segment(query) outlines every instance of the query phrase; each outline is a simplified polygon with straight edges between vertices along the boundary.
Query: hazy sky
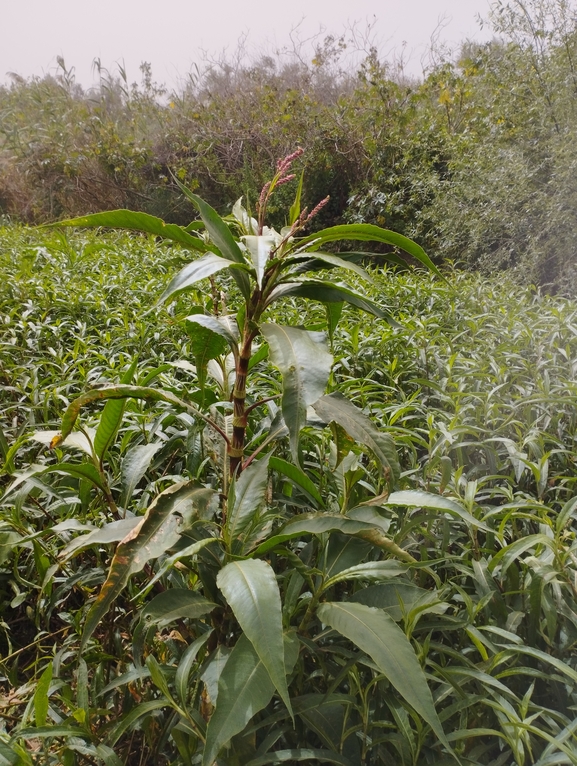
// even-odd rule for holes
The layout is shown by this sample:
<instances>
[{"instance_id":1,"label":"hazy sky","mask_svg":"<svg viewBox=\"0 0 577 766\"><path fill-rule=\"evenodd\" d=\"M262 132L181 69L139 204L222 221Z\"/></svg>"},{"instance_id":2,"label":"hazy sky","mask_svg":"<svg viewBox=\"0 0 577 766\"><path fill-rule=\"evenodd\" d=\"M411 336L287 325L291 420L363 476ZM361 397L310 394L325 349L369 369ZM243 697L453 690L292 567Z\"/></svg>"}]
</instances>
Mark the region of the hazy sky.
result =
<instances>
[{"instance_id":1,"label":"hazy sky","mask_svg":"<svg viewBox=\"0 0 577 766\"><path fill-rule=\"evenodd\" d=\"M488 30L480 31L476 16L487 18L491 0L320 0L290 0L282 4L268 0L116 0L0 0L2 31L0 47L0 80L4 81L9 71L26 77L54 71L58 54L63 57L68 67L74 66L77 79L87 86L93 81L92 61L98 57L106 68L115 73L119 62L124 62L130 82L140 79L139 66L142 61L150 61L155 80L174 86L190 70L192 63L201 61L204 50L216 57L225 47L230 54L234 51L241 36L246 36L245 47L249 53L269 52L289 44L291 29L294 39L305 40L322 27L329 33L339 34L356 22L357 31L365 30L374 20L372 35L383 53L403 52L411 74L421 73L421 60L429 45L432 33L442 24L441 39L454 46L466 38L487 39Z\"/></svg>"}]
</instances>

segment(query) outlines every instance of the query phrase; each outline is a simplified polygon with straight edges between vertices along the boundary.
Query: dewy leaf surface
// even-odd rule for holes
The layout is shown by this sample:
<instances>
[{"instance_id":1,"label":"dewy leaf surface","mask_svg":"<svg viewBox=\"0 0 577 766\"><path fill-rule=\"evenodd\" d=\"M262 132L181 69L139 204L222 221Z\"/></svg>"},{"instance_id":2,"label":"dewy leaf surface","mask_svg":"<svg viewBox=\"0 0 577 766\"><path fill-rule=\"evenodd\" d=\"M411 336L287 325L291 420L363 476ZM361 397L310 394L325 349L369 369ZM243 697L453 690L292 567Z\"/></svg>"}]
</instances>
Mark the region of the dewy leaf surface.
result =
<instances>
[{"instance_id":1,"label":"dewy leaf surface","mask_svg":"<svg viewBox=\"0 0 577 766\"><path fill-rule=\"evenodd\" d=\"M275 687L292 715L285 672L281 602L280 594L274 571L271 566L262 560L250 559L228 563L218 574L217 585L223 593L242 629L262 661Z\"/></svg>"},{"instance_id":2,"label":"dewy leaf surface","mask_svg":"<svg viewBox=\"0 0 577 766\"><path fill-rule=\"evenodd\" d=\"M294 460L298 463L298 442L300 431L305 424L307 408L321 396L326 387L334 358L327 350L324 333L310 332L299 328L268 323L262 325L261 331L268 343L272 362L282 374L283 390L281 407L284 420L289 432L291 448Z\"/></svg>"},{"instance_id":3,"label":"dewy leaf surface","mask_svg":"<svg viewBox=\"0 0 577 766\"><path fill-rule=\"evenodd\" d=\"M390 682L404 698L422 717L431 727L441 742L447 747L449 746L434 706L432 695L427 683L426 678L409 641L404 633L389 615L380 610L356 603L326 603L321 605L317 611L318 618L350 640L371 657Z\"/></svg>"},{"instance_id":4,"label":"dewy leaf surface","mask_svg":"<svg viewBox=\"0 0 577 766\"><path fill-rule=\"evenodd\" d=\"M311 405L320 417L328 423L333 421L340 425L350 436L370 449L378 460L385 475L389 475L391 483L396 482L400 475L400 468L393 440L389 435L379 431L369 418L362 413L356 406L338 392L322 397Z\"/></svg>"},{"instance_id":5,"label":"dewy leaf surface","mask_svg":"<svg viewBox=\"0 0 577 766\"><path fill-rule=\"evenodd\" d=\"M182 483L173 486L156 497L141 521L120 543L113 558L107 578L97 598L88 613L82 638L83 648L100 621L127 583L131 575L141 570L147 562L158 557L175 544L179 540L182 517L189 518L194 512L195 504L213 494L212 490L189 483Z\"/></svg>"}]
</instances>

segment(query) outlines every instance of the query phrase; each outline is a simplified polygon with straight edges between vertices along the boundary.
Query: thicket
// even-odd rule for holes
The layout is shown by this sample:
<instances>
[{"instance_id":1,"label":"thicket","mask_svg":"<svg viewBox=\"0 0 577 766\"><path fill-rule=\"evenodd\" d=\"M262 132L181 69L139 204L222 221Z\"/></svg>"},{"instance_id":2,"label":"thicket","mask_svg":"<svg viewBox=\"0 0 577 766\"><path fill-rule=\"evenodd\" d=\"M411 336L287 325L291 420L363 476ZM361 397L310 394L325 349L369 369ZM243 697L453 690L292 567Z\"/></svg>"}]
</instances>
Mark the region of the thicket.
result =
<instances>
[{"instance_id":1,"label":"thicket","mask_svg":"<svg viewBox=\"0 0 577 766\"><path fill-rule=\"evenodd\" d=\"M299 48L287 57L238 58L213 63L195 72L178 92L170 93L154 83L149 67L144 66L142 84L130 86L123 71L114 77L100 67L100 86L85 92L62 62L60 74L25 81L15 76L11 85L0 87L0 210L19 221L37 222L118 207L142 210L182 224L187 217L171 173L222 212L229 212L240 191L253 200L266 179L270 164L299 145L307 148L307 203L332 195L319 221L327 226L347 220L380 223L416 239L439 262L449 259L486 272L513 267L520 278L571 293L576 283L574 260L576 219L575 166L577 75L577 13L570 0L514 0L493 3L490 21L495 39L484 45L464 44L456 60L439 56L422 81L410 81L369 48L358 65L349 63L346 38L330 36L317 44L313 55ZM270 216L276 225L287 200L280 193Z\"/></svg>"}]
</instances>

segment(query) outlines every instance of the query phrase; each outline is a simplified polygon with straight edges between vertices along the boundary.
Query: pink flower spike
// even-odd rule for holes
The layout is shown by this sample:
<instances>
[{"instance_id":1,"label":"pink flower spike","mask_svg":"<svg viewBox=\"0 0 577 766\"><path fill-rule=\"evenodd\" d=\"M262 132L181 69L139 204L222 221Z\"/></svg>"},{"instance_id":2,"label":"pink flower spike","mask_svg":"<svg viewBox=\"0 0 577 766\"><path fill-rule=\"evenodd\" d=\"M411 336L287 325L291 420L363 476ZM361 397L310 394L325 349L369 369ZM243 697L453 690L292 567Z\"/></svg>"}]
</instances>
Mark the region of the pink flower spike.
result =
<instances>
[{"instance_id":1,"label":"pink flower spike","mask_svg":"<svg viewBox=\"0 0 577 766\"><path fill-rule=\"evenodd\" d=\"M287 171L290 167L293 161L299 157L305 152L300 146L297 150L284 158L277 161L277 173L281 174Z\"/></svg>"},{"instance_id":2,"label":"pink flower spike","mask_svg":"<svg viewBox=\"0 0 577 766\"><path fill-rule=\"evenodd\" d=\"M271 185L271 182L269 181L262 188L258 203L257 204L257 209L261 209L265 202L268 191Z\"/></svg>"},{"instance_id":3,"label":"pink flower spike","mask_svg":"<svg viewBox=\"0 0 577 766\"><path fill-rule=\"evenodd\" d=\"M282 184L292 181L296 176L296 174L290 174L279 180L276 185L279 186Z\"/></svg>"},{"instance_id":4,"label":"pink flower spike","mask_svg":"<svg viewBox=\"0 0 577 766\"><path fill-rule=\"evenodd\" d=\"M310 221L313 217L317 215L320 211L330 200L330 196L327 197L320 201L316 206L311 212L306 219L306 222Z\"/></svg>"}]
</instances>

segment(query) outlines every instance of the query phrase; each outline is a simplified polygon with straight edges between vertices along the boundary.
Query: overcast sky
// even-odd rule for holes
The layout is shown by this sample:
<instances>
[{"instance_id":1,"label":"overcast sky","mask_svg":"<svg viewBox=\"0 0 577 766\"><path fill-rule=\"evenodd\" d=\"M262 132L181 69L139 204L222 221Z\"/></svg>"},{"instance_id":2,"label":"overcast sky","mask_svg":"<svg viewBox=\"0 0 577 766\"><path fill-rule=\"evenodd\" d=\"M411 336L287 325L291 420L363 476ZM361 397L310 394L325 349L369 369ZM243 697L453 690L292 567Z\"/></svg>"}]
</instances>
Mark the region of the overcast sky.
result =
<instances>
[{"instance_id":1,"label":"overcast sky","mask_svg":"<svg viewBox=\"0 0 577 766\"><path fill-rule=\"evenodd\" d=\"M372 41L378 43L381 53L403 55L411 74L421 74L421 60L429 47L431 35L442 25L441 39L453 47L466 38L482 40L489 36L488 29L480 30L477 17L487 18L491 0L319 0L290 0L282 4L268 0L78 0L1 0L2 32L0 46L0 80L5 81L8 71L26 77L55 71L57 56L62 56L69 68L74 66L77 79L86 86L94 80L92 62L99 57L103 66L114 73L123 61L130 82L140 80L139 65L144 61L151 63L154 79L173 87L190 71L192 64L202 60L204 50L215 57L226 48L231 55L241 36L246 36L245 47L249 53L271 52L289 44L291 30L294 39L304 40L323 28L328 33L339 34L355 23L359 33L372 23Z\"/></svg>"}]
</instances>

